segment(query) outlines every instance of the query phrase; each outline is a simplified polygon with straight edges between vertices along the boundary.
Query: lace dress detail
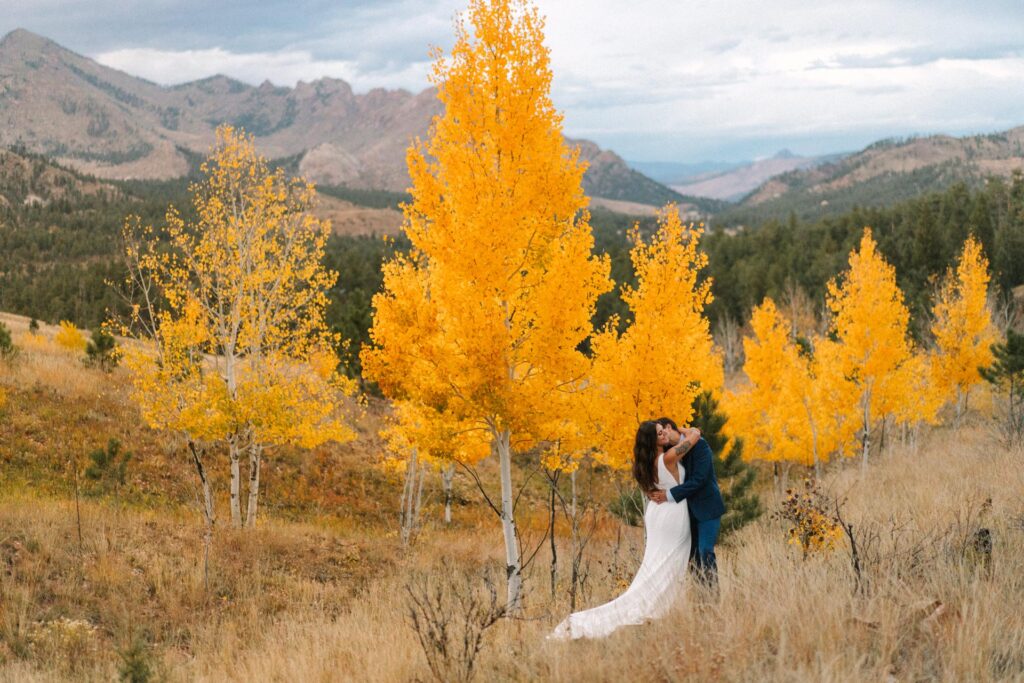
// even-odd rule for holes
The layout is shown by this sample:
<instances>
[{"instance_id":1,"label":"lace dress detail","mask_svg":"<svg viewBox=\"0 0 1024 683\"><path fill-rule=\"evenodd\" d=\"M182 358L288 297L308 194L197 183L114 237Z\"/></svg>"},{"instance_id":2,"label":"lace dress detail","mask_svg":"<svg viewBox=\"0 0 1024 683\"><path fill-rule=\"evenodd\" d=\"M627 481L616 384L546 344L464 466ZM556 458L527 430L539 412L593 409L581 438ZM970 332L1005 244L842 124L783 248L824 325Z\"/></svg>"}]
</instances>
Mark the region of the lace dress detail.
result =
<instances>
[{"instance_id":1,"label":"lace dress detail","mask_svg":"<svg viewBox=\"0 0 1024 683\"><path fill-rule=\"evenodd\" d=\"M679 598L684 588L691 541L688 504L667 502L659 505L648 501L644 517L646 539L643 560L631 584L624 593L608 603L570 615L558 625L548 637L554 639L597 638L607 636L622 626L637 625L662 616L670 610ZM657 488L666 491L678 484L659 455ZM683 467L678 465L678 481L683 481Z\"/></svg>"}]
</instances>

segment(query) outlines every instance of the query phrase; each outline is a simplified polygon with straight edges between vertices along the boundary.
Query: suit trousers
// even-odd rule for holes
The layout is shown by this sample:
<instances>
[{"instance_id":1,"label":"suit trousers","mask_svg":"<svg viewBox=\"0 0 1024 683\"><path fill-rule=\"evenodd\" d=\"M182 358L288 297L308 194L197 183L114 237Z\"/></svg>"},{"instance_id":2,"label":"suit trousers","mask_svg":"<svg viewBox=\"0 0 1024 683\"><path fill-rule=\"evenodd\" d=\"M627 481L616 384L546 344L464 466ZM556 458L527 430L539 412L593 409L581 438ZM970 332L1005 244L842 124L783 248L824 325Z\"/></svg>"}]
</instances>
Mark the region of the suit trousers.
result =
<instances>
[{"instance_id":1,"label":"suit trousers","mask_svg":"<svg viewBox=\"0 0 1024 683\"><path fill-rule=\"evenodd\" d=\"M691 561L694 569L700 578L712 586L717 585L717 562L715 554L715 547L721 524L721 518L699 521L691 517Z\"/></svg>"}]
</instances>

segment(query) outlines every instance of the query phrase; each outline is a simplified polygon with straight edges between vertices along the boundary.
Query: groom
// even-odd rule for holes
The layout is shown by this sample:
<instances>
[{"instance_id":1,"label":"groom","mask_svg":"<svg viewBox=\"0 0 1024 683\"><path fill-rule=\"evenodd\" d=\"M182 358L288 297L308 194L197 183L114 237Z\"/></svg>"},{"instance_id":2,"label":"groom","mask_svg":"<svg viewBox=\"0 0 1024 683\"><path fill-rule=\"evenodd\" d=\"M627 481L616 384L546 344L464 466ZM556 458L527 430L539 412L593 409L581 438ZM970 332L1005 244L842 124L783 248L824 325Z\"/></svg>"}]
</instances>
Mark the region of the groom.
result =
<instances>
[{"instance_id":1,"label":"groom","mask_svg":"<svg viewBox=\"0 0 1024 683\"><path fill-rule=\"evenodd\" d=\"M648 495L654 503L677 503L685 499L689 507L692 535L696 545L695 563L701 575L713 589L717 584L717 564L714 550L725 508L713 467L713 453L704 438L699 438L682 459L681 463L685 470L685 477L682 483L670 489L667 494L659 489ZM670 444L678 444L681 438L680 431L672 419L661 418L656 421L663 427Z\"/></svg>"}]
</instances>

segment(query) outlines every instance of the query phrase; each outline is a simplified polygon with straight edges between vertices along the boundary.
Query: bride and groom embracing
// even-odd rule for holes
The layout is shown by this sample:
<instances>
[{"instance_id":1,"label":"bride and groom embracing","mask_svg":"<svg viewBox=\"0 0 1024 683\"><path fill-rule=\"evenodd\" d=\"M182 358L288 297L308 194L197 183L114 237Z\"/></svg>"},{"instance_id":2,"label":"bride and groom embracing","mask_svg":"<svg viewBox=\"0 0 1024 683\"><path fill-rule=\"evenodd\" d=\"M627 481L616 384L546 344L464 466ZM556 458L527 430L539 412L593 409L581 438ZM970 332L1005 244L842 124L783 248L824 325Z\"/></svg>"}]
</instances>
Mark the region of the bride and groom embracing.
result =
<instances>
[{"instance_id":1,"label":"bride and groom embracing","mask_svg":"<svg viewBox=\"0 0 1024 683\"><path fill-rule=\"evenodd\" d=\"M671 609L682 594L687 567L692 558L698 576L713 588L717 589L717 567L714 549L725 508L713 467L713 453L697 428L679 429L670 418L642 422L637 432L634 447L633 476L652 503L646 506L644 518L646 541L642 562L627 592L606 604L570 615L558 625L549 637L556 639L594 638L606 636L622 626L639 624L661 617Z\"/></svg>"}]
</instances>

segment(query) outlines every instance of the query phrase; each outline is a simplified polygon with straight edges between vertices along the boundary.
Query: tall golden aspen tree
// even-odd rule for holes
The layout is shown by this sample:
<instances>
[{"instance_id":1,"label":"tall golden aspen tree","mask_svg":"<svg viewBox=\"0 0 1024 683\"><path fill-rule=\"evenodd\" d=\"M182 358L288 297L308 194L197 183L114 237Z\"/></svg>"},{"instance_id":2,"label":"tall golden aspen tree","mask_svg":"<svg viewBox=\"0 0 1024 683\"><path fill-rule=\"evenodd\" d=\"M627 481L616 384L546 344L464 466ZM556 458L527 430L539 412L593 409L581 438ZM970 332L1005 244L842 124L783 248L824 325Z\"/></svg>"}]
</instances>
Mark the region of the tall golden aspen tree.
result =
<instances>
[{"instance_id":1,"label":"tall golden aspen tree","mask_svg":"<svg viewBox=\"0 0 1024 683\"><path fill-rule=\"evenodd\" d=\"M631 257L637 280L636 287L624 287L622 297L632 313L632 322L621 335L617 332L618 320L614 319L593 339L594 364L587 396L595 429L593 435L601 460L615 468L628 468L632 461L632 444L637 428L642 421L668 415L681 424L687 424L692 416L693 399L703 391L720 392L723 382L722 355L715 349L704 309L712 300L710 280L699 281L699 271L707 265L707 255L697 250L701 229L682 224L676 207L667 207L658 216L659 229L647 243L642 240L637 229L633 231Z\"/></svg>"},{"instance_id":2,"label":"tall golden aspen tree","mask_svg":"<svg viewBox=\"0 0 1024 683\"><path fill-rule=\"evenodd\" d=\"M522 563L513 510L512 450L529 446L549 419L559 392L572 391L585 377L589 363L578 347L592 332L591 318L597 297L610 288L608 261L592 256L593 241L581 183L584 166L562 138L562 119L551 104L549 53L543 42L543 22L535 9L522 0L474 0L456 26L456 43L447 59L438 50L431 78L445 111L433 121L428 142L417 142L408 153L412 200L404 206L405 230L413 246L411 256L389 263L384 270L384 290L374 299L373 345L363 353L364 372L389 396L431 404L440 394L454 419L471 420L487 432L499 466L501 485L500 515L506 555L509 610L521 608Z\"/></svg>"},{"instance_id":3,"label":"tall golden aspen tree","mask_svg":"<svg viewBox=\"0 0 1024 683\"><path fill-rule=\"evenodd\" d=\"M135 303L133 317L121 330L157 344L155 355L144 346L134 346L127 354L136 398L147 421L153 426L180 431L204 441L226 441L231 469L231 513L233 526L254 526L257 516L262 454L267 445L293 444L308 448L332 440L342 442L355 437L341 410L343 396L354 394L355 384L337 374L336 339L323 323L328 289L338 275L322 268L322 256L330 225L309 213L315 197L314 188L303 180L288 180L282 171L270 172L266 160L257 154L252 138L225 126L218 129L216 148L202 168L203 179L191 188L197 220L186 223L173 208L168 210L166 232L170 250L158 248L153 231L132 218L126 222L125 235ZM241 459L248 456L248 497L245 518L241 509Z\"/></svg>"},{"instance_id":4,"label":"tall golden aspen tree","mask_svg":"<svg viewBox=\"0 0 1024 683\"><path fill-rule=\"evenodd\" d=\"M931 330L935 338L935 350L931 362L933 381L936 389L942 393L944 402L948 396L955 399L957 421L966 409L971 388L982 380L978 368L990 366L993 359L991 346L997 339L987 302L989 277L987 260L978 241L971 235L965 242L955 270L950 269L946 275L933 309L934 323Z\"/></svg>"},{"instance_id":5,"label":"tall golden aspen tree","mask_svg":"<svg viewBox=\"0 0 1024 683\"><path fill-rule=\"evenodd\" d=\"M900 411L903 402L918 400L916 396L898 386L909 378L909 373L899 371L913 358L913 349L907 333L909 314L903 295L896 283L894 270L879 253L870 229L865 229L859 248L850 253L848 271L828 283L827 304L833 315L832 329L840 342L844 374L856 383L861 425L862 463L867 466L872 430L877 420L889 417Z\"/></svg>"},{"instance_id":6,"label":"tall golden aspen tree","mask_svg":"<svg viewBox=\"0 0 1024 683\"><path fill-rule=\"evenodd\" d=\"M844 452L856 429L856 388L843 376L838 345L825 338L816 337L811 342L811 348L803 352L790 337L791 324L777 308L773 300L768 298L752 312L751 325L753 336L744 339L745 371L750 385L741 391L727 394L726 405L731 417L731 428L745 440L747 458L759 458L771 461L790 461L814 466L817 473L821 464L835 454Z\"/></svg>"}]
</instances>

